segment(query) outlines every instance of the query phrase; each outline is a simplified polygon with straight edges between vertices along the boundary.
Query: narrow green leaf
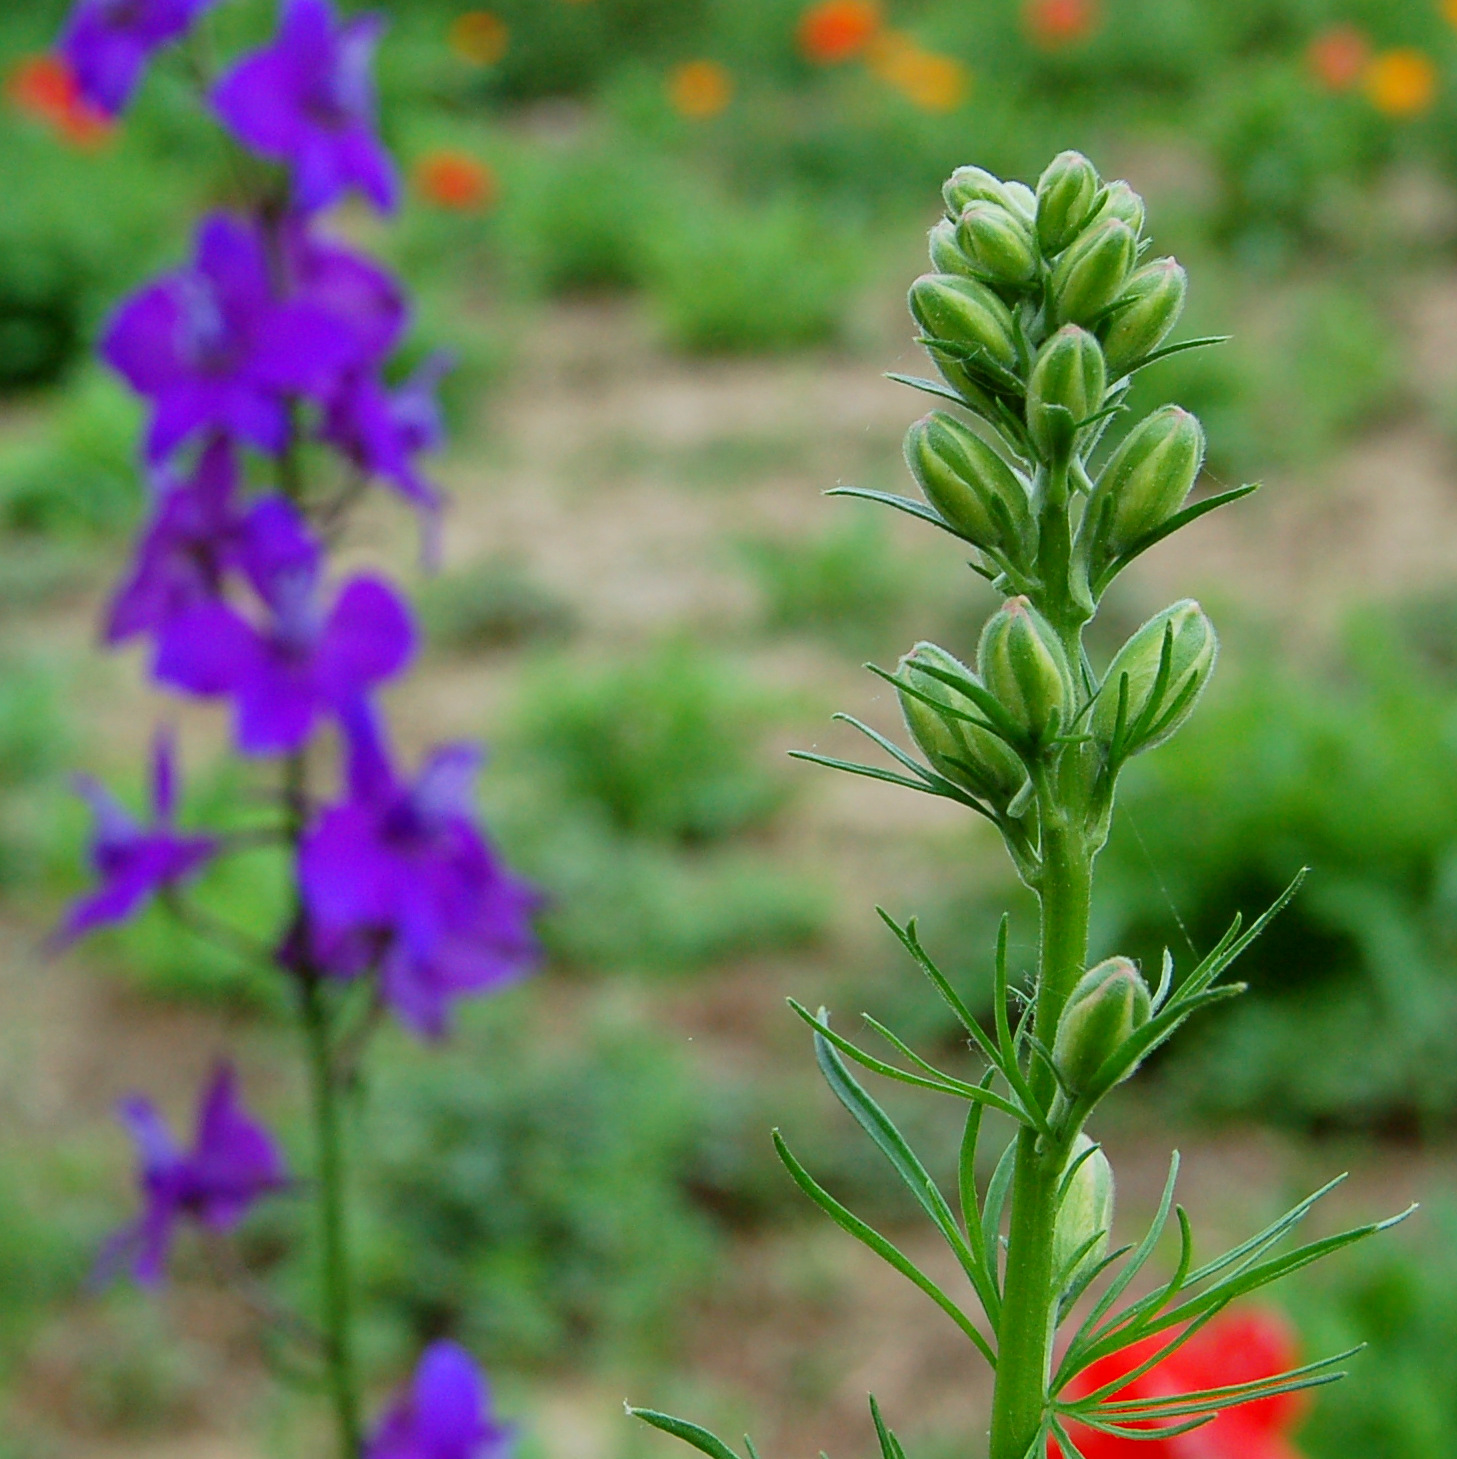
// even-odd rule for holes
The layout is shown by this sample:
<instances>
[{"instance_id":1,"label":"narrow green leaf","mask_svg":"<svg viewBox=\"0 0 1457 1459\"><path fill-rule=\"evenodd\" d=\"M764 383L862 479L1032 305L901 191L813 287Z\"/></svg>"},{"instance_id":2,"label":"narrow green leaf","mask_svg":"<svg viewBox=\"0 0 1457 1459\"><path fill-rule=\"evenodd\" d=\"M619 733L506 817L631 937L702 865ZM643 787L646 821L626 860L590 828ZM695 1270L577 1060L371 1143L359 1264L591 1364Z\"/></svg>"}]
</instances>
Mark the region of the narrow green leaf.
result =
<instances>
[{"instance_id":1,"label":"narrow green leaf","mask_svg":"<svg viewBox=\"0 0 1457 1459\"><path fill-rule=\"evenodd\" d=\"M890 507L938 527L952 535L960 538L960 534L936 512L924 504L910 498L871 489L848 486L838 486L824 491L824 496L846 497L869 501Z\"/></svg>"},{"instance_id":2,"label":"narrow green leaf","mask_svg":"<svg viewBox=\"0 0 1457 1459\"><path fill-rule=\"evenodd\" d=\"M1248 496L1260 489L1259 484L1248 484L1205 498L1177 512L1140 538L1100 572L1092 590L1095 597L1100 596L1119 573L1140 556L1172 534L1212 511Z\"/></svg>"},{"instance_id":3,"label":"narrow green leaf","mask_svg":"<svg viewBox=\"0 0 1457 1459\"><path fill-rule=\"evenodd\" d=\"M922 377L917 377L888 371L883 378L911 387L917 390L949 401L965 408L972 408L958 393L948 386L940 382Z\"/></svg>"},{"instance_id":4,"label":"narrow green leaf","mask_svg":"<svg viewBox=\"0 0 1457 1459\"><path fill-rule=\"evenodd\" d=\"M1000 1231L1004 1206L1014 1173L1018 1141L1015 1137L1008 1144L994 1169L983 1206L982 1219L983 1243L989 1258L989 1267L1000 1291L1001 1258Z\"/></svg>"},{"instance_id":5,"label":"narrow green leaf","mask_svg":"<svg viewBox=\"0 0 1457 1459\"><path fill-rule=\"evenodd\" d=\"M975 1102L987 1104L1010 1115L1021 1123L1030 1123L1019 1107L993 1092L932 1070L934 1078L923 1077L889 1064L870 1055L813 1015L795 1000L791 998L786 1000L793 1011L820 1035L826 1038L840 1051L864 1067L887 1078ZM918 1058L887 1030L875 1025L878 1031L912 1059Z\"/></svg>"},{"instance_id":6,"label":"narrow green leaf","mask_svg":"<svg viewBox=\"0 0 1457 1459\"><path fill-rule=\"evenodd\" d=\"M881 1150L946 1240L974 1284L981 1277L974 1254L961 1234L954 1215L939 1188L889 1117L853 1077L823 1032L815 1034L815 1050L820 1069L836 1096ZM820 1024L827 1023L827 1014L821 1009Z\"/></svg>"},{"instance_id":7,"label":"narrow green leaf","mask_svg":"<svg viewBox=\"0 0 1457 1459\"><path fill-rule=\"evenodd\" d=\"M959 1306L893 1244L845 1207L819 1185L792 1154L779 1131L775 1130L772 1134L776 1151L796 1184L842 1228L873 1251L931 1298L971 1340L992 1367L996 1366L995 1354L986 1339Z\"/></svg>"},{"instance_id":8,"label":"narrow green leaf","mask_svg":"<svg viewBox=\"0 0 1457 1459\"><path fill-rule=\"evenodd\" d=\"M633 1407L629 1405L625 1408L628 1414L685 1442L714 1459L739 1459L735 1452L714 1434L699 1425L653 1410Z\"/></svg>"}]
</instances>

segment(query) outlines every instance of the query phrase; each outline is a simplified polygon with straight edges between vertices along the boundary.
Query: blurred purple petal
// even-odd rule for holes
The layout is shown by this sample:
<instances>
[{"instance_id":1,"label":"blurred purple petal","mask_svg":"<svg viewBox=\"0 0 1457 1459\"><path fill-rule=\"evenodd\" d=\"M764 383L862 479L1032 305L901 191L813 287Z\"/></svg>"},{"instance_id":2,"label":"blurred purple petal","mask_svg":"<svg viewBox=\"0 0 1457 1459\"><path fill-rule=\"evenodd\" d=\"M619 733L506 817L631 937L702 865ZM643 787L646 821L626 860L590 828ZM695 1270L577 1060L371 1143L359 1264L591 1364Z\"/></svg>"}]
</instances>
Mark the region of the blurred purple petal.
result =
<instances>
[{"instance_id":1,"label":"blurred purple petal","mask_svg":"<svg viewBox=\"0 0 1457 1459\"><path fill-rule=\"evenodd\" d=\"M113 117L125 108L148 60L156 50L184 35L211 0L82 0L72 12L60 45L85 99L102 111Z\"/></svg>"},{"instance_id":2,"label":"blurred purple petal","mask_svg":"<svg viewBox=\"0 0 1457 1459\"><path fill-rule=\"evenodd\" d=\"M328 0L288 0L277 36L269 46L244 58L216 87L212 98L219 115L240 141L270 159L293 166L295 205L306 214L322 209L351 188L361 189L383 212L393 209L398 186L393 166L375 136L374 53L382 26L380 17L366 16L336 24Z\"/></svg>"},{"instance_id":3,"label":"blurred purple petal","mask_svg":"<svg viewBox=\"0 0 1457 1459\"><path fill-rule=\"evenodd\" d=\"M509 1449L513 1433L490 1415L487 1382L464 1348L450 1341L436 1341L424 1351L410 1383L390 1403L365 1449L364 1459L501 1459Z\"/></svg>"}]
</instances>

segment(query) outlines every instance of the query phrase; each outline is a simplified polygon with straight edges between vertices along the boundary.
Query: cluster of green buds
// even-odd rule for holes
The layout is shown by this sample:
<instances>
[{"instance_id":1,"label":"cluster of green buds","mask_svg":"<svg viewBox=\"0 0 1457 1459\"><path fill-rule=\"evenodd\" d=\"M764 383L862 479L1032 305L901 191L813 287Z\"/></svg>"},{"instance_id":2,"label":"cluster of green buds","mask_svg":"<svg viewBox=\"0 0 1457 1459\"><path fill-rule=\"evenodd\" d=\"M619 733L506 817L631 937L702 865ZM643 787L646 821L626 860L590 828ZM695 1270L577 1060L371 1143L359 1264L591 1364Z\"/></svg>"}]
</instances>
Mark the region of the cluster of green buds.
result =
<instances>
[{"instance_id":1,"label":"cluster of green buds","mask_svg":"<svg viewBox=\"0 0 1457 1459\"><path fill-rule=\"evenodd\" d=\"M1069 1457L1080 1453L1073 1431L1152 1441L1186 1432L1222 1408L1330 1380L1334 1360L1201 1393L1140 1400L1074 1380L1113 1353L1146 1342L1169 1352L1231 1302L1318 1256L1383 1229L1373 1224L1267 1259L1311 1205L1308 1200L1259 1236L1201 1267L1192 1262L1190 1226L1180 1210L1181 1257L1169 1282L1117 1306L1156 1248L1172 1209L1176 1156L1157 1218L1141 1244L1109 1253L1115 1186L1110 1161L1085 1128L1099 1103L1195 1013L1242 990L1220 977L1293 894L1295 885L1247 931L1239 924L1177 981L1168 952L1154 989L1128 957L1088 963L1094 864L1108 834L1117 779L1130 757L1167 741L1190 716L1215 667L1217 636L1197 602L1181 600L1152 617L1101 667L1084 646L1084 631L1117 574L1169 534L1254 487L1192 498L1206 447L1199 421L1175 404L1130 422L1126 403L1134 375L1170 354L1218 341L1166 342L1185 305L1186 274L1172 258L1148 258L1144 203L1125 182L1105 182L1083 155L1057 156L1033 189L966 166L945 185L946 216L930 231L931 271L911 286L909 305L940 378L892 377L951 404L912 425L904 450L920 499L842 486L834 493L880 501L951 534L973 550L971 566L1003 595L971 654L920 642L885 677L897 690L913 750L844 715L897 763L895 769L804 753L801 758L956 801L993 822L1041 908L1038 965L1029 989L1014 988L1003 919L990 1007L979 1019L921 945L915 924L882 916L987 1064L979 1079L939 1068L871 1018L893 1056L872 1054L832 1026L827 1012L791 1006L813 1028L818 1064L835 1095L877 1146L955 1255L981 1319L818 1183L776 1133L776 1149L793 1179L834 1221L920 1287L995 1369L989 1459L1043 1459L1054 1441ZM964 1102L968 1112L957 1167L960 1214L849 1065ZM986 1109L1011 1117L1015 1131L983 1187L977 1160ZM696 1425L652 1411L633 1411L715 1459L738 1459L728 1445ZM882 1459L906 1458L871 1400ZM1108 1283L1069 1337L1058 1333L1100 1279Z\"/></svg>"},{"instance_id":2,"label":"cluster of green buds","mask_svg":"<svg viewBox=\"0 0 1457 1459\"><path fill-rule=\"evenodd\" d=\"M1188 502L1202 469L1206 440L1197 418L1175 404L1156 410L1108 446L1135 374L1170 353L1213 341L1165 345L1185 305L1187 277L1174 258L1148 258L1144 202L1125 182L1104 182L1086 157L1070 151L1053 160L1034 190L973 167L958 168L942 190L947 214L930 232L931 271L913 283L908 302L941 380L902 379L961 408L933 411L909 428L904 453L922 500L846 488L841 492L880 500L936 525L976 550L972 566L1008 596L981 636L974 668L935 645L917 644L894 676L912 737L925 759L917 787L965 799L1002 826L1022 875L1036 886L1038 781L1082 781L1080 798L1094 828L1105 827L1118 771L1131 755L1166 740L1188 716L1213 669L1218 641L1197 603L1180 602L1139 629L1100 677L1082 649L1081 633L1116 574L1163 537L1249 488Z\"/></svg>"}]
</instances>

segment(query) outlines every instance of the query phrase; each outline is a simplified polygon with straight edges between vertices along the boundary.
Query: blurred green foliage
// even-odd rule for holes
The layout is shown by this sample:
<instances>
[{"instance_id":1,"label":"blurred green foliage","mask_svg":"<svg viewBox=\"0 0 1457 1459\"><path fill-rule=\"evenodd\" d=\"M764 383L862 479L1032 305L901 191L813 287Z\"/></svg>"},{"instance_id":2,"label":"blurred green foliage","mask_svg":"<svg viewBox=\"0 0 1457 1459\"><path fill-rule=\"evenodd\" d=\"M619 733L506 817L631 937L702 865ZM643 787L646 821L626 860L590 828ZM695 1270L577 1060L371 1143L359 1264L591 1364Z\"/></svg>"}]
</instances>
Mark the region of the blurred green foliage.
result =
<instances>
[{"instance_id":1,"label":"blurred green foliage","mask_svg":"<svg viewBox=\"0 0 1457 1459\"><path fill-rule=\"evenodd\" d=\"M897 555L889 539L888 519L883 510L841 507L821 534L802 541L763 536L743 540L740 549L760 591L766 627L777 630L810 631L854 642L858 651L898 634L916 587L912 563Z\"/></svg>"},{"instance_id":2,"label":"blurred green foliage","mask_svg":"<svg viewBox=\"0 0 1457 1459\"><path fill-rule=\"evenodd\" d=\"M517 1368L609 1361L623 1366L670 1351L684 1295L707 1280L716 1245L713 1225L694 1204L683 1180L708 1115L682 1059L663 1036L637 1020L588 1018L583 1026L551 1033L516 1002L513 1019L492 1018L488 1037L464 1035L450 1054L400 1060L381 1074L374 1091L377 1160L372 1177L375 1236L366 1238L366 1283L386 1310L420 1336L455 1332L498 1363Z\"/></svg>"},{"instance_id":3,"label":"blurred green foliage","mask_svg":"<svg viewBox=\"0 0 1457 1459\"><path fill-rule=\"evenodd\" d=\"M553 656L529 676L507 738L495 823L512 857L541 885L549 898L542 928L552 954L575 968L686 971L736 956L805 944L815 938L829 914L825 892L810 878L766 863L743 841L766 833L788 797L790 781L764 754L765 737L793 708L784 694L766 690L729 659L684 640L673 640L604 666Z\"/></svg>"},{"instance_id":4,"label":"blurred green foliage","mask_svg":"<svg viewBox=\"0 0 1457 1459\"><path fill-rule=\"evenodd\" d=\"M568 638L577 626L577 616L572 607L536 580L519 559L500 555L426 580L416 600L420 616L432 645L459 654L520 647L533 641Z\"/></svg>"},{"instance_id":5,"label":"blurred green foliage","mask_svg":"<svg viewBox=\"0 0 1457 1459\"><path fill-rule=\"evenodd\" d=\"M1299 1435L1299 1448L1313 1459L1343 1459L1356 1453L1363 1459L1435 1459L1449 1450L1457 1415L1457 1210L1449 1200L1426 1210L1403 1240L1374 1245L1295 1292L1294 1310L1311 1354L1363 1347L1346 1381L1320 1390L1311 1417Z\"/></svg>"}]
</instances>

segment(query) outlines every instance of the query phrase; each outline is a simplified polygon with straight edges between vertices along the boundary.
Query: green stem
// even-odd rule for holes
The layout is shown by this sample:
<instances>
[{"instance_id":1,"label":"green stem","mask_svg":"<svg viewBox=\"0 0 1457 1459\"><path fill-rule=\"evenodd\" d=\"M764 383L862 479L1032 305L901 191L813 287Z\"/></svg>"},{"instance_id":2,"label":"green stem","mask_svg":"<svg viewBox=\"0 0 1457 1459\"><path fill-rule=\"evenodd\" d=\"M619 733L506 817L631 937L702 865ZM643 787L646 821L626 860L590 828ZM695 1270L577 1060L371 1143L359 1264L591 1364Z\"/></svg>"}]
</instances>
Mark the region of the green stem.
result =
<instances>
[{"instance_id":1,"label":"green stem","mask_svg":"<svg viewBox=\"0 0 1457 1459\"><path fill-rule=\"evenodd\" d=\"M1026 1129L1019 1135L1013 1181L989 1459L1028 1459L1041 1428L1050 1366L1056 1298L1053 1261L1058 1189L1075 1131L1060 1131L1049 1141ZM1041 885L1041 950L1035 1027L1042 1042L1050 1047L1063 1006L1084 967L1087 950L1094 848L1077 825L1070 827L1044 797L1044 866ZM1055 1077L1043 1061L1034 1059L1030 1078L1036 1096L1050 1106L1055 1089Z\"/></svg>"},{"instance_id":2,"label":"green stem","mask_svg":"<svg viewBox=\"0 0 1457 1459\"><path fill-rule=\"evenodd\" d=\"M332 1063L329 1015L318 977L306 976L303 985L303 1019L310 1065L316 1130L318 1199L322 1279L322 1313L329 1387L336 1416L340 1459L358 1459L363 1444L352 1340L351 1290L345 1220L345 1168L338 1090Z\"/></svg>"},{"instance_id":3,"label":"green stem","mask_svg":"<svg viewBox=\"0 0 1457 1459\"><path fill-rule=\"evenodd\" d=\"M354 1358L350 1268L346 1219L346 1171L339 1087L335 1063L332 1021L321 974L304 951L296 971L300 993L300 1016L309 1068L315 1129L317 1206L319 1225L321 1322L327 1382L334 1409L340 1459L360 1459L363 1438ZM297 852L308 821L307 757L301 750L284 761L284 796L289 840Z\"/></svg>"}]
</instances>

